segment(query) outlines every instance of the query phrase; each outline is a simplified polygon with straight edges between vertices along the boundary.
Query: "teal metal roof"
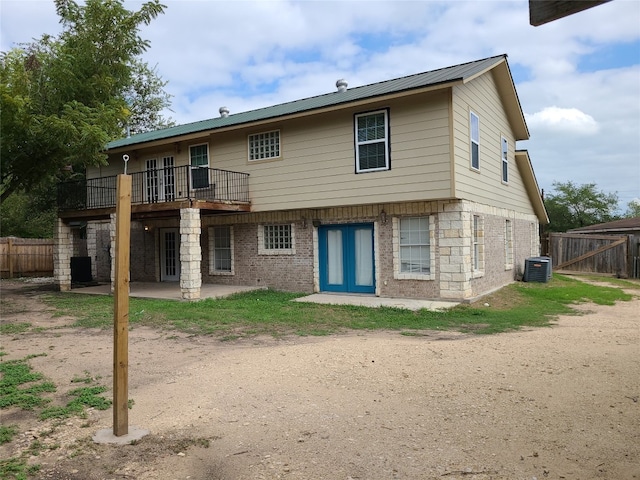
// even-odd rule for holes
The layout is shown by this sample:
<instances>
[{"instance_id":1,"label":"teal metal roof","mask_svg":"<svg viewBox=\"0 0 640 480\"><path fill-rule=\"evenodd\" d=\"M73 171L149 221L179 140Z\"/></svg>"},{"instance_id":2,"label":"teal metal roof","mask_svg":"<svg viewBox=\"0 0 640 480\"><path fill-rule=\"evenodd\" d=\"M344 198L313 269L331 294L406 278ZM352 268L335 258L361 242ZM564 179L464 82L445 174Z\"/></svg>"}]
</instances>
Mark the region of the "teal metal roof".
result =
<instances>
[{"instance_id":1,"label":"teal metal roof","mask_svg":"<svg viewBox=\"0 0 640 480\"><path fill-rule=\"evenodd\" d=\"M351 88L343 92L335 91L330 93L241 113L196 122L139 134L113 141L107 145L107 150L177 137L194 133L270 119L307 111L353 102L369 98L458 81L463 81L488 69L507 58L505 54L471 62L363 86Z\"/></svg>"}]
</instances>

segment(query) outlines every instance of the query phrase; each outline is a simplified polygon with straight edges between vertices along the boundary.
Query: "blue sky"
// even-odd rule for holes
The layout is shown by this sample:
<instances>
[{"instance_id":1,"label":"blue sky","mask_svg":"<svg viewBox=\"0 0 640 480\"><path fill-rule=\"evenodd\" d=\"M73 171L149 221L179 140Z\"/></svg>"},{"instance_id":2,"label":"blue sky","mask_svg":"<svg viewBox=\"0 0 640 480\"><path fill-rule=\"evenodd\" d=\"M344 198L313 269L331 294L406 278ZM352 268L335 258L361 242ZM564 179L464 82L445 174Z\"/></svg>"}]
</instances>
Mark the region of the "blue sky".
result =
<instances>
[{"instance_id":1,"label":"blue sky","mask_svg":"<svg viewBox=\"0 0 640 480\"><path fill-rule=\"evenodd\" d=\"M500 54L506 52L532 138L516 145L529 150L539 184L549 194L553 182L596 183L600 190L618 193L622 210L632 199L640 199L640 0L616 0L536 28L529 25L528 0L500 1L414 1L389 0L299 1L279 0L261 1L164 0L167 10L141 33L152 45L145 58L169 84L166 88L173 97L172 112L167 113L180 124L218 116L218 108L225 105L234 113L330 92L339 78L347 79L351 87L376 82ZM53 0L0 0L0 47L2 51L46 33L55 34L60 31ZM137 9L142 2L126 0L127 9Z\"/></svg>"}]
</instances>

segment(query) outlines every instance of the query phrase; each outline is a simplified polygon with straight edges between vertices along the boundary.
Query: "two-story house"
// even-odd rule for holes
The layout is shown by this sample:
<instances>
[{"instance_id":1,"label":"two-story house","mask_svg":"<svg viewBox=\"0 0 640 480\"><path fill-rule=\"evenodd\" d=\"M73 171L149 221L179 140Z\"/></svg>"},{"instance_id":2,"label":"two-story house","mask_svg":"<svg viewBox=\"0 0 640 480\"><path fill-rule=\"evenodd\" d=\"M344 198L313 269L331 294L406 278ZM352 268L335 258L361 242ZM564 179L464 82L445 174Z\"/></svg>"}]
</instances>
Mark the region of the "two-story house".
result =
<instances>
[{"instance_id":1,"label":"two-story house","mask_svg":"<svg viewBox=\"0 0 640 480\"><path fill-rule=\"evenodd\" d=\"M505 55L354 88L341 79L332 93L232 115L224 106L217 118L136 135L111 142L107 147L109 166L88 169L85 182L62 187L56 237L55 275L62 291L71 288L71 258L79 254L80 236L87 242L80 254L90 258L93 279L112 282L115 220L115 175L123 172L123 155L129 155L128 172L132 177L131 281L178 282L184 299L198 299L202 283L260 286L296 292L346 292L392 297L467 300L511 283L522 270L527 257L539 255L539 225L548 221L527 151L515 149L515 144L530 137Z\"/></svg>"}]
</instances>

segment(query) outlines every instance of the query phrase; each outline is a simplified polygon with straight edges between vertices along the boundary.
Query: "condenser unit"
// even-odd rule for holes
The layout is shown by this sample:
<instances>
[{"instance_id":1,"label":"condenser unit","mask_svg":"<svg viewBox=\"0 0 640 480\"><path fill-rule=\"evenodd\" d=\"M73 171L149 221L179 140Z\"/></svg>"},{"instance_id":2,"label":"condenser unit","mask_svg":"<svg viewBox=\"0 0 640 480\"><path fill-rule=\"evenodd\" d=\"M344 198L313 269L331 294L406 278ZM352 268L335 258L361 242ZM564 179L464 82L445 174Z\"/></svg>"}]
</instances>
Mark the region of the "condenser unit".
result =
<instances>
[{"instance_id":1,"label":"condenser unit","mask_svg":"<svg viewBox=\"0 0 640 480\"><path fill-rule=\"evenodd\" d=\"M551 258L547 257L532 257L525 260L525 267L523 280L526 282L541 282L546 283L552 278L552 267Z\"/></svg>"}]
</instances>

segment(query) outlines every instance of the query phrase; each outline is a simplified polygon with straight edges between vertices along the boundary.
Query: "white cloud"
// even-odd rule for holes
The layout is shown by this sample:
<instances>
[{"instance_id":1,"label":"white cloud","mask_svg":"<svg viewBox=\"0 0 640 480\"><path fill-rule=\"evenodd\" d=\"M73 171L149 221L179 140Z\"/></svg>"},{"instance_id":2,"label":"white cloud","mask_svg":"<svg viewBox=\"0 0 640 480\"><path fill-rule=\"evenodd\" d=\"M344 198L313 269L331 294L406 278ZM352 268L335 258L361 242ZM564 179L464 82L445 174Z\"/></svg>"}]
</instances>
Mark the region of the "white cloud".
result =
<instances>
[{"instance_id":1,"label":"white cloud","mask_svg":"<svg viewBox=\"0 0 640 480\"><path fill-rule=\"evenodd\" d=\"M526 120L530 128L534 129L538 128L542 130L548 129L556 131L567 132L580 135L592 135L598 132L599 126L593 117L576 108L561 108L554 106L544 108L544 109L531 115L526 115Z\"/></svg>"}]
</instances>

